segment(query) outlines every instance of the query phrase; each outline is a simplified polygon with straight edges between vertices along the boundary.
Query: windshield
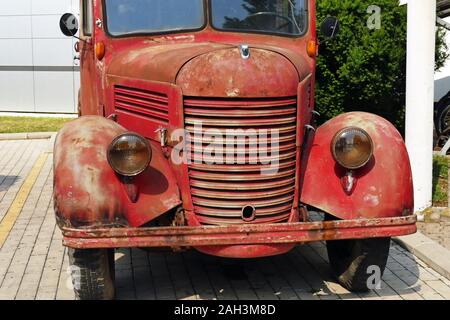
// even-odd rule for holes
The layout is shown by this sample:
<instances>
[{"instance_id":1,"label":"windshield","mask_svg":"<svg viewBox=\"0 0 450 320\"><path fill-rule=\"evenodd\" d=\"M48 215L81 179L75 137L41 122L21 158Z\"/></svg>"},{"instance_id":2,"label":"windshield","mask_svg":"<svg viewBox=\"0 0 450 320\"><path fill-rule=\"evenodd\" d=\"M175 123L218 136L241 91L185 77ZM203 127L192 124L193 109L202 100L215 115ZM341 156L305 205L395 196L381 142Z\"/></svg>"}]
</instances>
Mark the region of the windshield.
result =
<instances>
[{"instance_id":1,"label":"windshield","mask_svg":"<svg viewBox=\"0 0 450 320\"><path fill-rule=\"evenodd\" d=\"M214 27L218 29L234 31L273 33L289 35L301 35L307 30L307 0L210 0L212 9L212 22Z\"/></svg>"},{"instance_id":2,"label":"windshield","mask_svg":"<svg viewBox=\"0 0 450 320\"><path fill-rule=\"evenodd\" d=\"M107 27L110 34L116 36L129 34L150 33L158 33L182 30L192 30L201 28L205 23L204 4L204 0L105 0L106 6Z\"/></svg>"}]
</instances>

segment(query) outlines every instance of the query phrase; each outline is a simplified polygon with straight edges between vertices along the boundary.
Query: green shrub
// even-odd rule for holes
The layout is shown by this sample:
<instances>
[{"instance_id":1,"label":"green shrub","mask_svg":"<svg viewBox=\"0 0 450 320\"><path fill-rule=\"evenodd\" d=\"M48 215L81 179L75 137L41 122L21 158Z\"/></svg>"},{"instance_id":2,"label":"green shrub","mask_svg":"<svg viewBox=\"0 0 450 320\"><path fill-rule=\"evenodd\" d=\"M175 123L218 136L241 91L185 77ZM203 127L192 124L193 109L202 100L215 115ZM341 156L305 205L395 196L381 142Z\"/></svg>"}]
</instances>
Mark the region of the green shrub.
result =
<instances>
[{"instance_id":1,"label":"green shrub","mask_svg":"<svg viewBox=\"0 0 450 320\"><path fill-rule=\"evenodd\" d=\"M317 70L316 99L317 110L322 114L322 122L344 112L357 111L365 111L377 114L393 122L402 132L404 124L405 94L406 86L406 68L407 6L399 6L399 0L317 0L317 16L319 22L328 16L336 16L340 21L340 32L336 38L321 44ZM441 68L448 57L445 42L445 33L442 29L437 34L437 68ZM373 15L366 10L372 5L381 7L381 28L372 30L367 27L367 21Z\"/></svg>"},{"instance_id":2,"label":"green shrub","mask_svg":"<svg viewBox=\"0 0 450 320\"><path fill-rule=\"evenodd\" d=\"M447 157L443 156L434 156L433 161L433 206L440 207L448 207L448 180L449 162Z\"/></svg>"}]
</instances>

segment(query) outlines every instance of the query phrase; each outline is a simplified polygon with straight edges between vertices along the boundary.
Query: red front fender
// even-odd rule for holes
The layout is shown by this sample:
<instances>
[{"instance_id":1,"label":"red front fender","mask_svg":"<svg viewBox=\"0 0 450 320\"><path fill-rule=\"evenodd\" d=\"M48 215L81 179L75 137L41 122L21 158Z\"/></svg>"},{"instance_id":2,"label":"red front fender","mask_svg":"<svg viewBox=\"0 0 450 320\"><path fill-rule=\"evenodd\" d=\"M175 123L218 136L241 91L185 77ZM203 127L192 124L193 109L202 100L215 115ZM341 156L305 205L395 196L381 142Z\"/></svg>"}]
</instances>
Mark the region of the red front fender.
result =
<instances>
[{"instance_id":1,"label":"red front fender","mask_svg":"<svg viewBox=\"0 0 450 320\"><path fill-rule=\"evenodd\" d=\"M402 137L392 124L380 117L372 114L357 112L342 115L331 120L318 129L313 141L309 155L303 165L306 167L301 194L301 202L315 207L341 219L376 218L401 216L411 214L413 210L413 189L411 169L408 154ZM333 158L330 145L334 136L339 130L351 126L359 127L367 131L373 139L374 145L374 155L372 160L363 168L354 172L358 182L353 192L349 195L345 193L341 183L341 178L346 174L347 170L338 165Z\"/></svg>"},{"instance_id":2,"label":"red front fender","mask_svg":"<svg viewBox=\"0 0 450 320\"><path fill-rule=\"evenodd\" d=\"M55 211L60 227L86 227L124 225L134 227L141 226L181 204L180 196L177 184L169 165L158 144L152 144L153 158L147 170L134 180L139 196L136 203L131 202L122 180L115 173L109 165L107 159L107 149L113 139L127 130L114 122L98 116L86 116L68 123L59 133L55 142L54 155L54 199Z\"/></svg>"}]
</instances>

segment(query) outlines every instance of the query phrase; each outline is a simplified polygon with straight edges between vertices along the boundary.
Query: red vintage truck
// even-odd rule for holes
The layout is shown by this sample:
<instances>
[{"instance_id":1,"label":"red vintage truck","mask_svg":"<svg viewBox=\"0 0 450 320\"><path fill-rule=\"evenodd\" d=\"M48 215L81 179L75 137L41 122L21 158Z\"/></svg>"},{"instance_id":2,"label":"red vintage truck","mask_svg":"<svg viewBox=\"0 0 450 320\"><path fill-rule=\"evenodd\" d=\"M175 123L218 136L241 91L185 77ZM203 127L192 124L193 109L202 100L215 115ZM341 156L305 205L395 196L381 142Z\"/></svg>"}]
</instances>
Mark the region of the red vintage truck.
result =
<instances>
[{"instance_id":1,"label":"red vintage truck","mask_svg":"<svg viewBox=\"0 0 450 320\"><path fill-rule=\"evenodd\" d=\"M68 249L75 292L78 299L114 299L114 249L128 247L182 250L191 248L210 255L232 258L254 258L283 254L300 244L315 241L326 241L331 266L339 282L349 290L369 290L368 280L375 265L383 272L387 260L391 237L416 232L410 163L403 139L393 125L378 116L361 112L342 114L316 129L314 105L315 70L318 42L314 0L81 0L81 22L73 14L64 14L59 25L66 36L80 36L75 48L81 59L81 88L79 96L79 118L66 125L57 136L54 152L54 200L57 222L63 233L63 243ZM329 16L320 27L324 37L333 38L339 30L339 20ZM312 221L310 211L322 212L325 219Z\"/></svg>"}]
</instances>

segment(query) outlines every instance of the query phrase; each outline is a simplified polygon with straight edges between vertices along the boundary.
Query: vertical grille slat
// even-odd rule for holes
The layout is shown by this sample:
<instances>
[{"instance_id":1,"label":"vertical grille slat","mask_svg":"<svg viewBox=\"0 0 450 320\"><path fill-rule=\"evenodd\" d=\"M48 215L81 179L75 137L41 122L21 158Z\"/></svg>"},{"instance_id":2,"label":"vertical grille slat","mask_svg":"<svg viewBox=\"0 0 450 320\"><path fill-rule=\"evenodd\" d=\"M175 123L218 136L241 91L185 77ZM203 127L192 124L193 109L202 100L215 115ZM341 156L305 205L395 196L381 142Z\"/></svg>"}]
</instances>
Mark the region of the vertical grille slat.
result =
<instances>
[{"instance_id":1,"label":"vertical grille slat","mask_svg":"<svg viewBox=\"0 0 450 320\"><path fill-rule=\"evenodd\" d=\"M116 110L141 116L160 123L168 124L169 120L169 100L167 95L160 93L137 88L115 85L114 90L114 106Z\"/></svg>"},{"instance_id":2,"label":"vertical grille slat","mask_svg":"<svg viewBox=\"0 0 450 320\"><path fill-rule=\"evenodd\" d=\"M198 145L191 152L193 162L188 165L191 191L194 210L199 222L205 225L218 225L252 223L274 223L285 222L289 219L294 201L296 171L297 97L262 99L212 99L192 97L185 97L184 102L185 127ZM248 151L255 151L255 147L247 145L250 140L245 133L236 132L235 141L245 142L244 146L240 145L234 147L234 156L245 154L245 163L225 164L210 163L213 159L209 157L203 157L204 162L195 162L195 155L200 154L210 145L222 145L209 139L209 132L219 132L225 137L228 130L240 130L267 130L269 137L273 128L279 131L278 140L270 137L262 141L266 142L270 141L279 143L279 155L275 156L268 154L263 160L279 160L279 170L275 175L265 176L261 174L261 169L268 167L260 162L255 163L254 154ZM256 209L256 217L252 222L242 220L242 208L249 205ZM197 124L202 124L201 132L204 138L200 139L194 135L194 129Z\"/></svg>"}]
</instances>

